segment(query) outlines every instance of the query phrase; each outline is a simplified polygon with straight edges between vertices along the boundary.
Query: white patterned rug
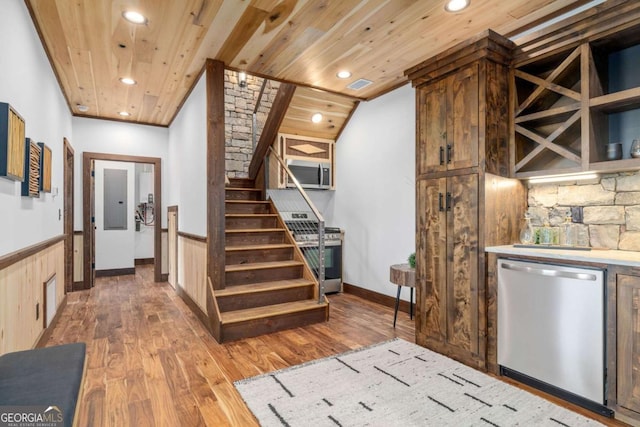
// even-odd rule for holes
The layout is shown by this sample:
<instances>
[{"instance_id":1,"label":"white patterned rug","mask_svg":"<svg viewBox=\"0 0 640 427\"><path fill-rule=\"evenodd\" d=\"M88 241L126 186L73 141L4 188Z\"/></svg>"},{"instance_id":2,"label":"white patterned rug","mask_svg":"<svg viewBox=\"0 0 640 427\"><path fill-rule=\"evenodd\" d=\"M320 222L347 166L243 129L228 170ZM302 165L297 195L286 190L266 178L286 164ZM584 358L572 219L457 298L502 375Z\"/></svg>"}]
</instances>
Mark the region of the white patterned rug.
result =
<instances>
[{"instance_id":1,"label":"white patterned rug","mask_svg":"<svg viewBox=\"0 0 640 427\"><path fill-rule=\"evenodd\" d=\"M427 349L400 339L386 342L236 382L235 386L262 426L450 426L599 426L603 424L582 416Z\"/></svg>"}]
</instances>

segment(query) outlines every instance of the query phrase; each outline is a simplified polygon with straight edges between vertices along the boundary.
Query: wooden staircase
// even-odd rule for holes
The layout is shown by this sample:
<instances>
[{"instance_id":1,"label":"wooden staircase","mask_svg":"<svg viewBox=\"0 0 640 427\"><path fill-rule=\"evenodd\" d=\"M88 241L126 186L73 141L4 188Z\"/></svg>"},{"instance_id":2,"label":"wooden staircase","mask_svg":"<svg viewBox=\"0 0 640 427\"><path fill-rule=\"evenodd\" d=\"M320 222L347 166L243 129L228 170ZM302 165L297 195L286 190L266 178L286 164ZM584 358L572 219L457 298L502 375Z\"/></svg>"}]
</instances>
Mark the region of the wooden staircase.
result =
<instances>
[{"instance_id":1,"label":"wooden staircase","mask_svg":"<svg viewBox=\"0 0 640 427\"><path fill-rule=\"evenodd\" d=\"M220 331L220 343L301 326L328 320L329 306L326 297L323 303L318 303L318 282L304 261L303 256L271 202L261 200L262 192L254 187L253 179L232 179L226 189L225 212L225 289L214 290L213 295L219 311Z\"/></svg>"}]
</instances>

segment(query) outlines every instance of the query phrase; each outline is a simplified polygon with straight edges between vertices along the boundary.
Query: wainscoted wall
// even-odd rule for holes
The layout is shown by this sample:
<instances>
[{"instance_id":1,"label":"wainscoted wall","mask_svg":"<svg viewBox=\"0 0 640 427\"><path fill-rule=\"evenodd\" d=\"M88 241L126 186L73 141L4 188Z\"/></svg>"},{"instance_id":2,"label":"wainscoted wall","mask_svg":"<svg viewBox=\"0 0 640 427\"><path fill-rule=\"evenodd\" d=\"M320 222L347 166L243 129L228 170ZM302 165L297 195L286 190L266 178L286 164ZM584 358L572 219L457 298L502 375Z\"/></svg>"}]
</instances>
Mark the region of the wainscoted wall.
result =
<instances>
[{"instance_id":1,"label":"wainscoted wall","mask_svg":"<svg viewBox=\"0 0 640 427\"><path fill-rule=\"evenodd\" d=\"M44 330L44 324L46 316L45 305L45 290L44 285L54 274L56 278L56 312L65 297L64 288L64 241L60 241L13 263L0 270L0 355L5 353L33 348ZM10 254L0 259L0 265L7 265L4 261L16 254Z\"/></svg>"},{"instance_id":2,"label":"wainscoted wall","mask_svg":"<svg viewBox=\"0 0 640 427\"><path fill-rule=\"evenodd\" d=\"M532 219L532 225L539 226L547 222L552 226L559 226L564 221L567 211L572 209L574 226L579 232L579 244L614 249L640 251L640 171L623 173L602 175L598 178L590 181L539 185L529 185L528 212Z\"/></svg>"},{"instance_id":3,"label":"wainscoted wall","mask_svg":"<svg viewBox=\"0 0 640 427\"><path fill-rule=\"evenodd\" d=\"M206 241L202 238L185 236L184 234L179 234L178 239L178 285L201 310L205 313L207 312L206 303L206 295L207 273L206 269L207 255L207 246Z\"/></svg>"}]
</instances>

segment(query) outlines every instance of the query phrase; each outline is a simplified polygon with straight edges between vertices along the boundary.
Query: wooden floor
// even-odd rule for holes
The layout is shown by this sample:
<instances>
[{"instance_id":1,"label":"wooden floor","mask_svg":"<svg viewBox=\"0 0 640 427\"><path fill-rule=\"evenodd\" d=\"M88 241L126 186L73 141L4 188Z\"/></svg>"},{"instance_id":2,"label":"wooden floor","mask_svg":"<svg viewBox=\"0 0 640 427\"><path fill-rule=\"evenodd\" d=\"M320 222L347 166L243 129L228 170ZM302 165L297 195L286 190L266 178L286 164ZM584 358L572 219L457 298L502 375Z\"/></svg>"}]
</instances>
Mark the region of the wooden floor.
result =
<instances>
[{"instance_id":1,"label":"wooden floor","mask_svg":"<svg viewBox=\"0 0 640 427\"><path fill-rule=\"evenodd\" d=\"M415 342L413 324L406 313L399 313L397 327L393 328L393 310L348 294L330 295L331 309L329 322L224 344L216 342L167 283L153 283L153 269L149 266L138 266L136 275L99 278L93 290L68 293L68 302L47 344L52 345L82 341L87 343L88 358L84 394L80 409L80 426L245 426L258 425L233 386L234 381L397 337Z\"/></svg>"},{"instance_id":2,"label":"wooden floor","mask_svg":"<svg viewBox=\"0 0 640 427\"><path fill-rule=\"evenodd\" d=\"M234 381L339 353L396 337L415 342L413 323L406 313L399 313L396 329L392 327L394 310L348 294L330 295L331 309L329 322L223 344L217 343L167 283L154 283L152 266L137 266L136 275L98 278L95 289L68 294L68 302L47 344L52 345L82 341L87 343L87 372L79 416L79 426L258 426L257 422L245 405L233 386ZM507 379L511 383L605 424L621 426L626 424L604 418Z\"/></svg>"}]
</instances>

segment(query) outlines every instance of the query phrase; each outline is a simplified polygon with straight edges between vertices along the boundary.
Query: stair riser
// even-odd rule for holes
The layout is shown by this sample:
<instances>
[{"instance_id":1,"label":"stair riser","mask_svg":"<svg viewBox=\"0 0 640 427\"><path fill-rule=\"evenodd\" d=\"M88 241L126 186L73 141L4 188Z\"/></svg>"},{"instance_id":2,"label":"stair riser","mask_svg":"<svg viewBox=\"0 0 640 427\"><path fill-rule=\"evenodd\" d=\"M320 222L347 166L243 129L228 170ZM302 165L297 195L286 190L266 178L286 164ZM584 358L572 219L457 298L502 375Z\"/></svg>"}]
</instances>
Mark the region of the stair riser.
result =
<instances>
[{"instance_id":1,"label":"stair riser","mask_svg":"<svg viewBox=\"0 0 640 427\"><path fill-rule=\"evenodd\" d=\"M230 182L229 187L240 188L255 188L255 184L254 180L249 179L237 178L230 178L229 180Z\"/></svg>"},{"instance_id":2,"label":"stair riser","mask_svg":"<svg viewBox=\"0 0 640 427\"><path fill-rule=\"evenodd\" d=\"M226 251L226 265L252 263L262 262L281 261L289 260L293 259L293 248L280 248L276 249L260 250L236 251Z\"/></svg>"},{"instance_id":3,"label":"stair riser","mask_svg":"<svg viewBox=\"0 0 640 427\"><path fill-rule=\"evenodd\" d=\"M261 192L257 191L247 190L226 190L225 196L226 200L261 200Z\"/></svg>"},{"instance_id":4,"label":"stair riser","mask_svg":"<svg viewBox=\"0 0 640 427\"><path fill-rule=\"evenodd\" d=\"M313 285L308 286L276 290L265 292L259 292L243 295L237 295L217 298L218 305L221 312L245 309L265 306L275 304L285 303L314 298Z\"/></svg>"},{"instance_id":5,"label":"stair riser","mask_svg":"<svg viewBox=\"0 0 640 427\"><path fill-rule=\"evenodd\" d=\"M238 246L260 244L284 243L284 232L256 232L252 233L225 233L225 242L226 246Z\"/></svg>"},{"instance_id":6,"label":"stair riser","mask_svg":"<svg viewBox=\"0 0 640 427\"><path fill-rule=\"evenodd\" d=\"M225 203L225 212L231 214L262 214L269 213L269 205L264 203L248 203L244 204L234 203Z\"/></svg>"},{"instance_id":7,"label":"stair riser","mask_svg":"<svg viewBox=\"0 0 640 427\"><path fill-rule=\"evenodd\" d=\"M225 282L227 286L241 285L243 284L282 280L294 279L302 277L302 266L292 266L290 267L272 268L252 270L248 270L229 272L225 273L226 278Z\"/></svg>"},{"instance_id":8,"label":"stair riser","mask_svg":"<svg viewBox=\"0 0 640 427\"><path fill-rule=\"evenodd\" d=\"M274 217L231 217L227 217L225 221L225 226L227 230L234 229L248 229L271 228L276 228L278 224L277 223L277 219Z\"/></svg>"},{"instance_id":9,"label":"stair riser","mask_svg":"<svg viewBox=\"0 0 640 427\"><path fill-rule=\"evenodd\" d=\"M319 305L318 308L301 312L269 317L242 322L222 325L221 338L223 342L225 342L252 337L274 332L308 325L323 322L328 320L328 306Z\"/></svg>"}]
</instances>

